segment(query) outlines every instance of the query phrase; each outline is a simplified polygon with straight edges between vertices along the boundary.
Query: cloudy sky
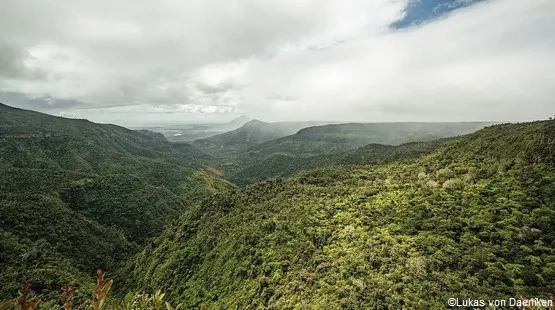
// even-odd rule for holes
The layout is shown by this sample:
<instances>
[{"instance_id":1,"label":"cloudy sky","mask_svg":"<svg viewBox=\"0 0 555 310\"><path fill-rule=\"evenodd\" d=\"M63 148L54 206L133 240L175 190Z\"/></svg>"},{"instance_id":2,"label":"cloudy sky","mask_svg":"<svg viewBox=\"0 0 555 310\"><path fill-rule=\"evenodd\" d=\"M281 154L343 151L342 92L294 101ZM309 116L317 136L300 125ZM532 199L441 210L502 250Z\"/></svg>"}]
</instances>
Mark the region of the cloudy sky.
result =
<instances>
[{"instance_id":1,"label":"cloudy sky","mask_svg":"<svg viewBox=\"0 0 555 310\"><path fill-rule=\"evenodd\" d=\"M72 0L1 0L0 5L0 102L59 115L127 125L221 121L243 114L269 121L294 120L404 121L513 120L543 119L555 113L555 0L549 0L159 0L155 1L121 0L76 1Z\"/></svg>"}]
</instances>

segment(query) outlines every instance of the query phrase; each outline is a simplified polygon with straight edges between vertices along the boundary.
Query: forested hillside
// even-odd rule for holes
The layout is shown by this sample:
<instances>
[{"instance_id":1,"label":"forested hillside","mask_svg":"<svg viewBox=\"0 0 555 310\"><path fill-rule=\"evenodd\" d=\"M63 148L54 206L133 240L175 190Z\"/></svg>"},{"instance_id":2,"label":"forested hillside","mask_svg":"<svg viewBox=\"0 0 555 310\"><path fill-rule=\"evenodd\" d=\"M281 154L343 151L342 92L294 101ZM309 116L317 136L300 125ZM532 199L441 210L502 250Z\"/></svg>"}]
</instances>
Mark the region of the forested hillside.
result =
<instances>
[{"instance_id":1,"label":"forested hillside","mask_svg":"<svg viewBox=\"0 0 555 310\"><path fill-rule=\"evenodd\" d=\"M401 125L349 124L307 128L291 136L265 142L267 126L254 122L246 124L262 130L231 131L229 136L215 137L202 150L196 145L170 143L158 134L75 119L66 119L0 105L0 302L15 296L22 283L29 283L48 307L58 307L60 287L69 283L75 288L76 300L86 300L94 286L92 276L97 268L106 269L115 280L110 304L119 309L135 302L160 302L162 295L133 295L138 292L153 293L161 290L169 303L189 309L267 308L274 309L313 308L317 309L404 308L428 309L443 308L448 297L501 298L516 296L550 296L555 289L555 121L494 125L465 136L432 140L436 137L459 134L485 124L405 124ZM206 164L243 168L232 172L231 181L244 186L240 188L223 179L222 173ZM258 182L273 176L282 177Z\"/></svg>"},{"instance_id":2,"label":"forested hillside","mask_svg":"<svg viewBox=\"0 0 555 310\"><path fill-rule=\"evenodd\" d=\"M448 141L448 139L440 139L431 141L406 143L396 146L372 143L357 149L327 155L301 156L288 155L279 153L270 155L249 165L233 174L228 178L234 183L242 186L274 177L287 177L303 171L333 164L358 165L375 164L393 161L399 159L415 158L424 154L430 153Z\"/></svg>"},{"instance_id":3,"label":"forested hillside","mask_svg":"<svg viewBox=\"0 0 555 310\"><path fill-rule=\"evenodd\" d=\"M190 147L175 147L156 134L137 132L113 125L102 125L76 119L66 119L0 105L0 298L16 294L19 286L24 282L30 283L38 292L57 292L62 284L81 283L92 276L97 267L113 270L131 254L135 253L149 238L159 235L167 224L201 198L232 186L219 177L219 172L206 166L192 156L196 152Z\"/></svg>"},{"instance_id":4,"label":"forested hillside","mask_svg":"<svg viewBox=\"0 0 555 310\"><path fill-rule=\"evenodd\" d=\"M308 127L299 131L295 134L261 144L248 150L257 155L269 155L278 153L299 156L322 155L336 153L351 149L355 149L371 143L390 145L398 145L403 143L419 141L429 141L441 138L471 133L490 124L483 122L458 122L453 123L350 123Z\"/></svg>"},{"instance_id":5,"label":"forested hillside","mask_svg":"<svg viewBox=\"0 0 555 310\"><path fill-rule=\"evenodd\" d=\"M192 144L206 153L217 158L228 158L236 155L250 148L265 142L273 140L293 134L303 128L325 124L330 122L284 122L268 123L257 120L251 120L243 126L235 130L207 138L194 141Z\"/></svg>"},{"instance_id":6,"label":"forested hillside","mask_svg":"<svg viewBox=\"0 0 555 310\"><path fill-rule=\"evenodd\" d=\"M263 180L269 177L275 177L288 176L305 169L316 167L332 162L339 163L369 163L378 159L393 151L397 145L410 142L431 142L426 145L422 144L411 144L398 148L397 152L404 152L414 149L418 154L424 150L415 150L424 147L431 151L435 139L456 136L473 132L490 124L483 122L456 122L452 123L350 123L308 127L292 135L255 145L235 156L231 155L227 160L213 163L226 172L227 177L234 182L241 185ZM361 151L356 148L365 147Z\"/></svg>"},{"instance_id":7,"label":"forested hillside","mask_svg":"<svg viewBox=\"0 0 555 310\"><path fill-rule=\"evenodd\" d=\"M172 300L184 302L187 309L206 305L211 309L248 308L292 309L297 308L332 309L442 309L447 298L506 298L510 296L550 296L555 289L555 120L530 123L495 125L466 136L446 140L415 157L413 151L392 153L384 158L384 162L368 165L335 165L301 173L289 179L273 179L219 195L186 212L179 221L133 259L122 272L127 281L123 290L153 290L159 288L167 292Z\"/></svg>"}]
</instances>

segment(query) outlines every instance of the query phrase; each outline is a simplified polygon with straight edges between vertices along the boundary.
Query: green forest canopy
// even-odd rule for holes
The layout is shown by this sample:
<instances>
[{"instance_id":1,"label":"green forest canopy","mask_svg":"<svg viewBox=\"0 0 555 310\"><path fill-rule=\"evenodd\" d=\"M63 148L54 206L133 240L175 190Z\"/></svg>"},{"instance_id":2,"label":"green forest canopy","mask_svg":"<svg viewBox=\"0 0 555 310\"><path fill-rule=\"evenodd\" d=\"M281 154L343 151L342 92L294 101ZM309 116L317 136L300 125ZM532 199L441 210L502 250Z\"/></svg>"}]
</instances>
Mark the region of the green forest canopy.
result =
<instances>
[{"instance_id":1,"label":"green forest canopy","mask_svg":"<svg viewBox=\"0 0 555 310\"><path fill-rule=\"evenodd\" d=\"M262 159L271 165L256 164L235 178L251 184L239 189L224 179L219 171L207 165L216 159L187 144L172 144L149 132L135 132L116 126L59 118L0 105L0 282L0 300L14 297L22 283L27 282L50 306L57 303L60 285L72 284L82 296L90 291L95 268L105 268L115 279L114 296L123 298L128 292L166 292L166 299L174 304L182 303L185 308L322 308L331 309L388 308L443 308L447 297L494 298L525 296L546 298L555 291L555 121L495 125L461 137L391 146L375 144L344 152L311 156L269 153ZM271 176L291 177L256 182Z\"/></svg>"}]
</instances>

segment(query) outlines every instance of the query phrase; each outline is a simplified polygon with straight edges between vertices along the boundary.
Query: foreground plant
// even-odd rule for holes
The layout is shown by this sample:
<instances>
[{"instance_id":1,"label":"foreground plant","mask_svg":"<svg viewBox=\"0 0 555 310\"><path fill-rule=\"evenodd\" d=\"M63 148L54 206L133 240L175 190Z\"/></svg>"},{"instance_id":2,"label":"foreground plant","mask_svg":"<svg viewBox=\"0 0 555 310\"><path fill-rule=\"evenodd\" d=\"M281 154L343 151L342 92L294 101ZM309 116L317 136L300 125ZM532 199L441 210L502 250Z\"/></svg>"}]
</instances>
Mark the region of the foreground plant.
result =
<instances>
[{"instance_id":1,"label":"foreground plant","mask_svg":"<svg viewBox=\"0 0 555 310\"><path fill-rule=\"evenodd\" d=\"M100 310L103 306L108 293L113 283L113 280L104 281L104 270L98 269L96 275L97 281L97 285L93 299L92 305L94 310Z\"/></svg>"},{"instance_id":2,"label":"foreground plant","mask_svg":"<svg viewBox=\"0 0 555 310\"><path fill-rule=\"evenodd\" d=\"M104 280L105 271L98 269L96 275L97 283L93 295L92 303L88 304L80 305L74 308L74 299L75 291L72 286L66 285L61 288L61 292L60 299L62 303L62 309L67 310L82 310L87 309L100 310L105 308L113 310L179 310L183 309L183 304L179 304L175 306L164 300L165 294L158 290L153 295L136 293L138 294L128 293L122 300L114 299L108 302L108 294L113 283L113 280ZM4 302L0 304L0 310L10 310L14 309L21 310L34 310L39 309L40 300L36 298L34 292L29 284L25 284L19 291L19 297ZM205 307L202 307L203 310L209 310Z\"/></svg>"},{"instance_id":3,"label":"foreground plant","mask_svg":"<svg viewBox=\"0 0 555 310\"><path fill-rule=\"evenodd\" d=\"M24 284L18 292L18 297L0 304L0 310L6 310L15 308L19 310L33 310L38 309L40 302L35 296L35 295L29 284Z\"/></svg>"},{"instance_id":4,"label":"foreground plant","mask_svg":"<svg viewBox=\"0 0 555 310\"><path fill-rule=\"evenodd\" d=\"M73 297L74 291L72 286L66 285L62 287L61 292L62 290L61 298L63 305L63 309L66 310L72 310L73 308Z\"/></svg>"}]
</instances>

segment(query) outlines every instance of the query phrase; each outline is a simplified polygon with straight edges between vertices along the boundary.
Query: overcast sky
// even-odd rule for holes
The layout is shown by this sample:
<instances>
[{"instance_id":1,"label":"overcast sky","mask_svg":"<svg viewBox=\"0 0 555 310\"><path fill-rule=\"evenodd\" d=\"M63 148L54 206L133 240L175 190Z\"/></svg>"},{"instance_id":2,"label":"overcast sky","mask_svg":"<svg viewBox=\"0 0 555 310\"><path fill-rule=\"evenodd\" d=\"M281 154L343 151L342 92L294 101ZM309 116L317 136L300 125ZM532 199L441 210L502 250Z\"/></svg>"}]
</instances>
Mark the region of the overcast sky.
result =
<instances>
[{"instance_id":1,"label":"overcast sky","mask_svg":"<svg viewBox=\"0 0 555 310\"><path fill-rule=\"evenodd\" d=\"M134 126L142 124L221 121L243 114L268 121L295 120L403 121L522 120L544 119L555 113L555 0L271 0L159 0L155 1L119 0L76 1L72 0L0 0L0 101L7 104L46 112L52 114Z\"/></svg>"}]
</instances>

